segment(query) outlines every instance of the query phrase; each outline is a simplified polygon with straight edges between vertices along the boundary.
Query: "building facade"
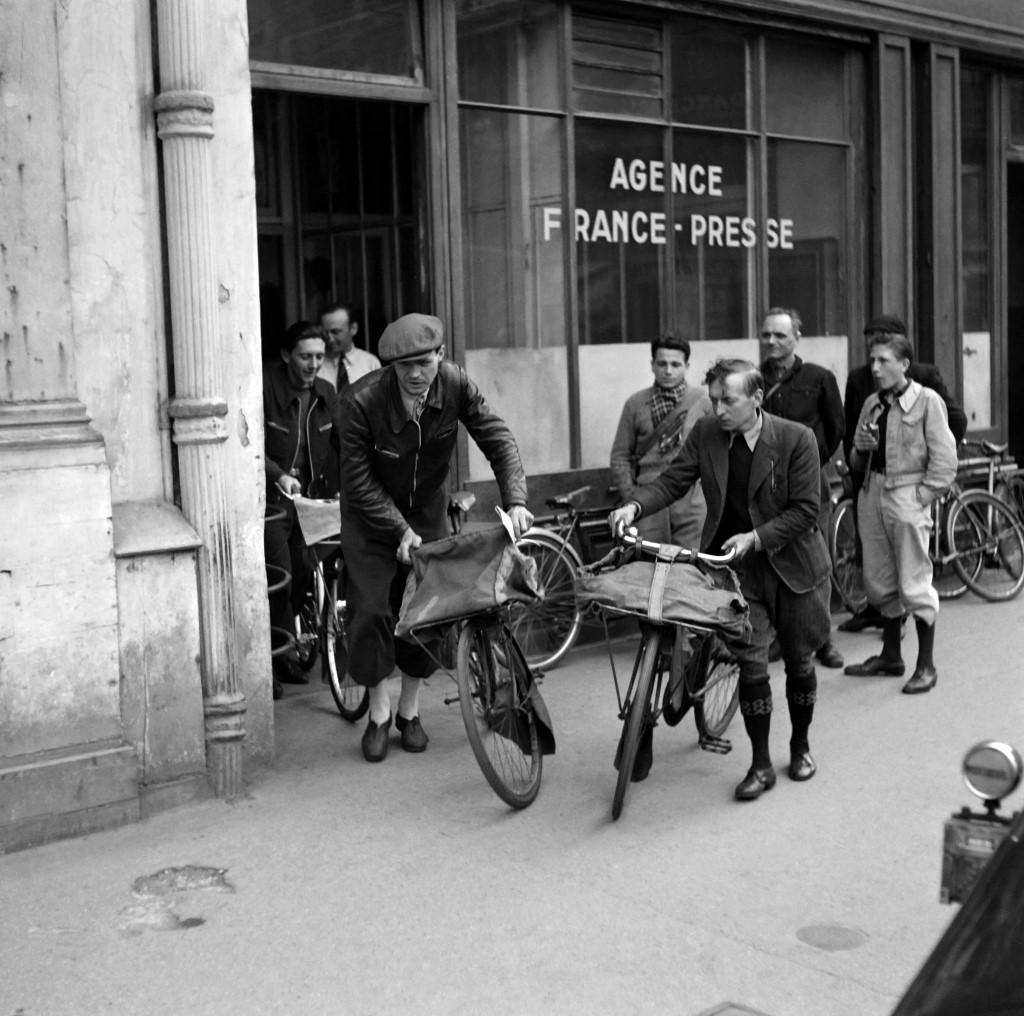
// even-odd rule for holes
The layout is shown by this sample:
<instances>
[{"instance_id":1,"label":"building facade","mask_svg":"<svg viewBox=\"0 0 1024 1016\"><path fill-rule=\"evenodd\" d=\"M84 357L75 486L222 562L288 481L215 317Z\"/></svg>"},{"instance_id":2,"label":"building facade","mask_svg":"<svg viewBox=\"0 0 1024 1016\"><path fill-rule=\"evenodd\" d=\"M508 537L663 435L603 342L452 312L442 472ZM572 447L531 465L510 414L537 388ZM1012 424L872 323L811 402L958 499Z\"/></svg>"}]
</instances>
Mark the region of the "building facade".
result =
<instances>
[{"instance_id":1,"label":"building facade","mask_svg":"<svg viewBox=\"0 0 1024 1016\"><path fill-rule=\"evenodd\" d=\"M493 0L162 0L121 4L116 20L101 5L16 1L2 11L2 229L4 376L0 393L0 649L0 849L119 822L205 792L238 793L246 763L271 761L274 749L264 563L261 372L286 324L344 298L360 306L363 341L372 351L387 320L416 309L446 320L449 354L464 363L517 433L535 499L589 482L602 493L611 441L624 397L649 382L647 342L669 330L693 340L692 377L723 353L758 358L758 321L767 305L797 306L804 320L802 354L844 375L865 356L860 335L866 318L884 311L906 318L922 359L934 360L964 401L973 435L1005 440L1024 458L1024 419L1010 411L1024 390L1024 9L1001 0L695 0L589 3ZM487 502L494 494L484 459L463 443L456 473Z\"/></svg>"}]
</instances>

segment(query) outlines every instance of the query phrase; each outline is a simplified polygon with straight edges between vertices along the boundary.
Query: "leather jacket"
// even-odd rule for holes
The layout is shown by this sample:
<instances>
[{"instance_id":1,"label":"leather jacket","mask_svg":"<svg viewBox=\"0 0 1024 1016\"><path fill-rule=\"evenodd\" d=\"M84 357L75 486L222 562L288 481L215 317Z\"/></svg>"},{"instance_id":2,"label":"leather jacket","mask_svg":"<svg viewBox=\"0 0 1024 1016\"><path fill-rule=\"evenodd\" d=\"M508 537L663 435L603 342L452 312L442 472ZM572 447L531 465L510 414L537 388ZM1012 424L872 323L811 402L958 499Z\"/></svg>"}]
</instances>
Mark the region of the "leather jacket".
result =
<instances>
[{"instance_id":1,"label":"leather jacket","mask_svg":"<svg viewBox=\"0 0 1024 1016\"><path fill-rule=\"evenodd\" d=\"M363 378L343 391L341 411L341 494L343 529L347 518L378 539L397 544L410 524L427 539L443 536L447 506L447 481L460 421L492 465L504 506L527 505L526 479L515 439L504 421L493 412L478 389L459 365L443 361L429 390L418 421L408 418L394 369L388 366Z\"/></svg>"},{"instance_id":2,"label":"leather jacket","mask_svg":"<svg viewBox=\"0 0 1024 1016\"><path fill-rule=\"evenodd\" d=\"M767 386L763 406L764 412L806 425L813 431L818 448L819 462L823 466L835 452L843 439L845 428L844 408L837 381L833 373L820 365L805 362L799 356L795 356L793 366L778 378L773 377L772 361L767 361L760 366Z\"/></svg>"},{"instance_id":3,"label":"leather jacket","mask_svg":"<svg viewBox=\"0 0 1024 1016\"><path fill-rule=\"evenodd\" d=\"M265 467L267 490L272 493L278 479L283 475L302 475L307 486L302 493L312 496L332 495L334 491L324 488L329 484L324 476L336 475L332 458L336 459L338 451L337 412L337 395L328 383L318 377L314 381L309 409L304 422L299 419L299 403L294 390L289 383L286 365L282 364L264 372L263 397L265 432ZM300 463L295 461L299 445L299 426L305 427L307 442L307 461Z\"/></svg>"}]
</instances>

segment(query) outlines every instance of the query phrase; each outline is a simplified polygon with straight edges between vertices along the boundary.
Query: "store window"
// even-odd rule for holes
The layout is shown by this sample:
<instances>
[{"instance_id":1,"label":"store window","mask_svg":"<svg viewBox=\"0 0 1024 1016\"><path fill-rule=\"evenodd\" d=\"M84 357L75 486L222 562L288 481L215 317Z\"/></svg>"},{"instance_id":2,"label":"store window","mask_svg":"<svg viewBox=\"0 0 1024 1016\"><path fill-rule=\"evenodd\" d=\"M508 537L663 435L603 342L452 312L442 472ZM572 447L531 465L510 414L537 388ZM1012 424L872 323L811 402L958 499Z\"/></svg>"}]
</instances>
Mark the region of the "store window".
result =
<instances>
[{"instance_id":1,"label":"store window","mask_svg":"<svg viewBox=\"0 0 1024 1016\"><path fill-rule=\"evenodd\" d=\"M458 5L461 164L469 326L467 362L482 349L531 350L524 360L555 347L569 354L547 375L542 398L523 394L529 413L550 426L545 434L553 449L541 457L545 469L605 466L621 400L649 382L649 341L669 330L697 344L693 368L697 381L714 355L759 356L756 327L765 306L784 302L802 309L808 353L845 376L854 281L862 278L853 224L864 216L856 181L863 178L866 53L848 45L760 31L749 26L649 11L618 18L591 8L545 6L546 15L517 13L528 6L463 0ZM547 53L560 53L565 39L567 91L559 89L562 74L545 75L531 61L525 40L537 37ZM547 386L549 376L565 386L562 405L578 407L578 418L560 427L550 405L556 390ZM537 301L546 293L549 315L539 314ZM530 287L537 265L545 264L544 277Z\"/></svg>"},{"instance_id":2,"label":"store window","mask_svg":"<svg viewBox=\"0 0 1024 1016\"><path fill-rule=\"evenodd\" d=\"M270 0L247 0L250 41L250 59L259 64L270 64L409 79L421 83L423 79L422 36L418 0L292 0L288 4Z\"/></svg>"}]
</instances>

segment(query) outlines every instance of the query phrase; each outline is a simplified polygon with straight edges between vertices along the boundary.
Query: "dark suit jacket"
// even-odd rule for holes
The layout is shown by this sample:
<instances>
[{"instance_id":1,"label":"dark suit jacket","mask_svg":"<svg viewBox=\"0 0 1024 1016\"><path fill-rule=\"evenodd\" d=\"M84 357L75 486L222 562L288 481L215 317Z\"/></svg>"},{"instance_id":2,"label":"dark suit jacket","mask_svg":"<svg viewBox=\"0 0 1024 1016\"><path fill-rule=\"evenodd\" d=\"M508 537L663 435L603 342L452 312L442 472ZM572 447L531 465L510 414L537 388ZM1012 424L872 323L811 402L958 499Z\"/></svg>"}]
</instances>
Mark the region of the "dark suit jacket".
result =
<instances>
[{"instance_id":1,"label":"dark suit jacket","mask_svg":"<svg viewBox=\"0 0 1024 1016\"><path fill-rule=\"evenodd\" d=\"M839 446L844 434L844 409L835 374L820 365L805 362L797 355L791 368L773 383L771 360L760 365L767 387L763 408L767 413L809 426L814 433L818 448L820 465L828 462Z\"/></svg>"},{"instance_id":2,"label":"dark suit jacket","mask_svg":"<svg viewBox=\"0 0 1024 1016\"><path fill-rule=\"evenodd\" d=\"M850 459L853 439L862 407L868 396L876 390L869 366L862 365L853 369L848 375L844 397L845 430L843 445L848 463ZM907 376L938 393L946 404L949 427L958 446L963 439L967 429L966 414L948 390L937 367L931 364L913 362Z\"/></svg>"},{"instance_id":3,"label":"dark suit jacket","mask_svg":"<svg viewBox=\"0 0 1024 1016\"><path fill-rule=\"evenodd\" d=\"M820 493L820 470L817 445L812 431L803 425L764 413L762 431L754 450L748 491L750 516L772 569L794 593L806 593L817 587L830 573L829 554L817 525ZM698 420L675 461L653 482L635 490L632 499L640 505L642 514L652 513L683 496L698 479L702 482L708 510L701 543L702 549L709 549L723 515L728 472L729 435L722 430L717 418L710 416Z\"/></svg>"}]
</instances>

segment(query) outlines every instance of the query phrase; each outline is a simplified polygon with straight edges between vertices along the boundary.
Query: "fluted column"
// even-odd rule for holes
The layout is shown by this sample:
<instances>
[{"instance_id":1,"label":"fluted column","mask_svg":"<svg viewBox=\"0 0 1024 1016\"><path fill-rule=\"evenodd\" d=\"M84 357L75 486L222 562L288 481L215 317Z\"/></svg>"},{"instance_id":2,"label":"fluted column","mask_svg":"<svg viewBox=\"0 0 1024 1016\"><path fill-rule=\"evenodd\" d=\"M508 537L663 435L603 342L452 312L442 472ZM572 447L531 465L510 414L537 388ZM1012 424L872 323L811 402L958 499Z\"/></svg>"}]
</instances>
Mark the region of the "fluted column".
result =
<instances>
[{"instance_id":1,"label":"fluted column","mask_svg":"<svg viewBox=\"0 0 1024 1016\"><path fill-rule=\"evenodd\" d=\"M155 104L164 165L175 399L170 404L174 441L178 448L183 512L204 541L198 555L198 576L203 689L208 770L216 795L229 798L241 792L245 700L240 691L232 642L234 627L231 533L224 483L227 406L223 394L217 327L217 279L214 271L211 179L209 143L213 136L213 99L204 92L203 0L157 0L157 16L161 92Z\"/></svg>"}]
</instances>

